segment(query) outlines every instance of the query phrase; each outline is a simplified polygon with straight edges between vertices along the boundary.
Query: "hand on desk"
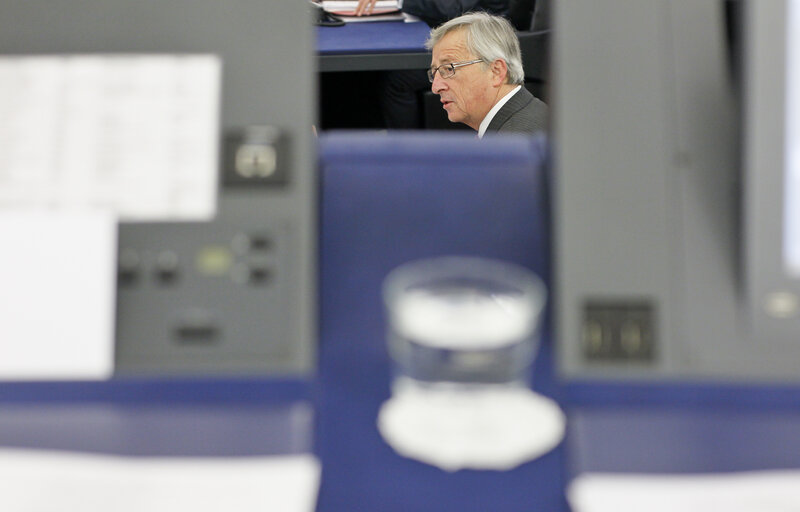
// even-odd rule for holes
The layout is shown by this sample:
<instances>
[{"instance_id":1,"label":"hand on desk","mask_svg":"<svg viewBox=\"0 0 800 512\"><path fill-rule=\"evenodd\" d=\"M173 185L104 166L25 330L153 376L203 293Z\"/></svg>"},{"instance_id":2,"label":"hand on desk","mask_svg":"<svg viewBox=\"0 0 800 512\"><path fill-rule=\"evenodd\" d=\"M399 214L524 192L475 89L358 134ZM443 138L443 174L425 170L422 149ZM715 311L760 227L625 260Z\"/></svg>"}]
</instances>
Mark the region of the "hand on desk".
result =
<instances>
[{"instance_id":1,"label":"hand on desk","mask_svg":"<svg viewBox=\"0 0 800 512\"><path fill-rule=\"evenodd\" d=\"M377 0L359 0L355 12L356 16L360 16L365 14L370 15L373 11Z\"/></svg>"}]
</instances>

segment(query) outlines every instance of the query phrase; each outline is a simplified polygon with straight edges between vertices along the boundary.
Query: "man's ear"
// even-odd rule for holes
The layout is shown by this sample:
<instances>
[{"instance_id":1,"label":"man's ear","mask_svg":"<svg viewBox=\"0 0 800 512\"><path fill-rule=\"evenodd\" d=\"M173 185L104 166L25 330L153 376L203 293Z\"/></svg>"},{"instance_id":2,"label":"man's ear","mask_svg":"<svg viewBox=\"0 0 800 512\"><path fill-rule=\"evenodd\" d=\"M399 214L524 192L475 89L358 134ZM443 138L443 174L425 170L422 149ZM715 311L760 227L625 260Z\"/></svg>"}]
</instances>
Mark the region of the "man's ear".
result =
<instances>
[{"instance_id":1,"label":"man's ear","mask_svg":"<svg viewBox=\"0 0 800 512\"><path fill-rule=\"evenodd\" d=\"M505 61L501 59L497 59L492 62L491 67L492 72L493 76L492 83L493 86L498 87L502 85L507 82L508 69Z\"/></svg>"}]
</instances>

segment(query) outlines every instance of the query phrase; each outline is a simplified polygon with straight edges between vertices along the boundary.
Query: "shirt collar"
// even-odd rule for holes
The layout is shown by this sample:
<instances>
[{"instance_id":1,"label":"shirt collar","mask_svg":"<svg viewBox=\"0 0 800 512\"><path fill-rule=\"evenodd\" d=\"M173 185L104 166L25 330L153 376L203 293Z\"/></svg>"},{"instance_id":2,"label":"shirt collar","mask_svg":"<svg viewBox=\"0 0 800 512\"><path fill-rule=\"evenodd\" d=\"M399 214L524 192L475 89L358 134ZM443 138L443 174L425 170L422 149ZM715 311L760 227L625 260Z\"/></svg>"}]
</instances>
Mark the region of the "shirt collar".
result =
<instances>
[{"instance_id":1,"label":"shirt collar","mask_svg":"<svg viewBox=\"0 0 800 512\"><path fill-rule=\"evenodd\" d=\"M517 92L522 88L518 84L515 88L498 101L487 114L481 123L479 127L478 134L478 138L482 138L492 120L497 113L508 100Z\"/></svg>"}]
</instances>

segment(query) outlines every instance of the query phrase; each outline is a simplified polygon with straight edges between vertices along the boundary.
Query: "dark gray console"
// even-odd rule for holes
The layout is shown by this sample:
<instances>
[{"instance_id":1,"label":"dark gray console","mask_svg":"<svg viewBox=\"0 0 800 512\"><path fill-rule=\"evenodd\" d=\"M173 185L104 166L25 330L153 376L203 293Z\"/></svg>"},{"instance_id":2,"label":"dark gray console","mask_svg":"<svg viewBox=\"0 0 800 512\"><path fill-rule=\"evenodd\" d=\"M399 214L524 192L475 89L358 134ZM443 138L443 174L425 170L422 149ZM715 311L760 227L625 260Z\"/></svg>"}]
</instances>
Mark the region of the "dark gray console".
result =
<instances>
[{"instance_id":1,"label":"dark gray console","mask_svg":"<svg viewBox=\"0 0 800 512\"><path fill-rule=\"evenodd\" d=\"M221 96L219 110L219 182L216 214L208 221L169 220L120 222L115 375L267 375L306 374L314 369L316 334L316 162L312 132L316 108L313 34L307 4L299 1L217 0L33 0L0 6L0 48L4 54L21 55L114 54L200 54L217 56L221 63Z\"/></svg>"},{"instance_id":2,"label":"dark gray console","mask_svg":"<svg viewBox=\"0 0 800 512\"><path fill-rule=\"evenodd\" d=\"M797 379L800 356L800 280L787 263L787 228L798 225L797 200L787 193L794 171L784 164L798 138L786 129L792 98L785 79L799 67L788 56L787 35L796 32L796 3L784 1L654 0L640 1L606 0L556 3L554 39L555 124L554 221L557 312L556 333L561 371L567 378L638 378Z\"/></svg>"}]
</instances>

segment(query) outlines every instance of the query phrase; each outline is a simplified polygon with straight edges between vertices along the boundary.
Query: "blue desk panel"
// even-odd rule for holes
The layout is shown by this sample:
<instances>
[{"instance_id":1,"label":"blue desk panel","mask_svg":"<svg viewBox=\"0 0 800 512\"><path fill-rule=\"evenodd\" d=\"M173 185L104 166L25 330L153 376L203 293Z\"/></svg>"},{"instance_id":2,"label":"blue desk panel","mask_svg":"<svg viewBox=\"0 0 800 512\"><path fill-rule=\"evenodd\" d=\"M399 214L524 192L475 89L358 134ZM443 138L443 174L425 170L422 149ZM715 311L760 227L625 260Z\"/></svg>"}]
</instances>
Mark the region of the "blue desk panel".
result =
<instances>
[{"instance_id":1,"label":"blue desk panel","mask_svg":"<svg viewBox=\"0 0 800 512\"><path fill-rule=\"evenodd\" d=\"M311 453L313 446L313 412L311 402L259 403L162 403L157 400L151 403L127 404L103 402L3 404L0 410L0 445L9 447L136 456L169 456L234 457L260 455L282 455Z\"/></svg>"},{"instance_id":2,"label":"blue desk panel","mask_svg":"<svg viewBox=\"0 0 800 512\"><path fill-rule=\"evenodd\" d=\"M317 42L319 71L354 71L404 69L426 69L430 64L430 54L423 46L431 29L423 22L406 23L400 22L362 22L348 24L338 27L317 27Z\"/></svg>"},{"instance_id":3,"label":"blue desk panel","mask_svg":"<svg viewBox=\"0 0 800 512\"><path fill-rule=\"evenodd\" d=\"M154 379L146 378L88 382L0 382L0 446L143 456L228 456L273 455L307 453L313 449L312 381L301 379Z\"/></svg>"},{"instance_id":4,"label":"blue desk panel","mask_svg":"<svg viewBox=\"0 0 800 512\"><path fill-rule=\"evenodd\" d=\"M562 390L562 395L570 407L569 423L570 473L588 472L691 473L744 471L774 469L800 469L800 389L795 385L782 385L778 383L694 382L656 382L572 383Z\"/></svg>"},{"instance_id":5,"label":"blue desk panel","mask_svg":"<svg viewBox=\"0 0 800 512\"><path fill-rule=\"evenodd\" d=\"M399 456L381 439L375 423L380 405L389 397L390 364L385 341L385 329L380 287L385 274L407 260L446 254L481 255L515 262L547 276L547 245L543 145L524 136L478 140L472 134L430 132L410 134L330 134L323 138L320 152L322 173L321 304L323 335L320 358L317 445L324 466L319 511L457 512L561 512L566 507L562 494L563 448L509 472L463 471L451 473ZM537 361L534 387L546 393L551 382L549 341L545 340Z\"/></svg>"}]
</instances>

